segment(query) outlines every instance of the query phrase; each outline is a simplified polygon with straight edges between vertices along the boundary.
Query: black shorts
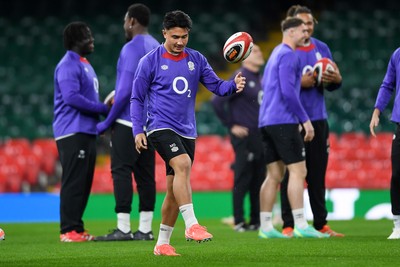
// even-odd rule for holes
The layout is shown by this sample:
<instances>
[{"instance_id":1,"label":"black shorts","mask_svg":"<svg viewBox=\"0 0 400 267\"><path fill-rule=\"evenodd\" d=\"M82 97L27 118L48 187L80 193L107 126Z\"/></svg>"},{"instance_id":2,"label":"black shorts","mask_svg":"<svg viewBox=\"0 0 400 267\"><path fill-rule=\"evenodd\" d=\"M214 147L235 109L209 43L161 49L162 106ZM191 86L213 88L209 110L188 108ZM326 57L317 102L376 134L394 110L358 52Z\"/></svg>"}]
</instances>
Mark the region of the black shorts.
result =
<instances>
[{"instance_id":1,"label":"black shorts","mask_svg":"<svg viewBox=\"0 0 400 267\"><path fill-rule=\"evenodd\" d=\"M173 131L169 129L152 132L148 137L149 141L154 147L166 164L166 175L174 175L174 170L170 167L169 162L172 158L182 154L188 154L193 164L194 159L195 145L195 139L184 138Z\"/></svg>"},{"instance_id":2,"label":"black shorts","mask_svg":"<svg viewBox=\"0 0 400 267\"><path fill-rule=\"evenodd\" d=\"M282 160L286 165L303 161L305 160L305 151L304 142L299 131L298 124L280 124L278 125L266 126L261 129L263 141L265 155L267 164L277 161Z\"/></svg>"}]
</instances>

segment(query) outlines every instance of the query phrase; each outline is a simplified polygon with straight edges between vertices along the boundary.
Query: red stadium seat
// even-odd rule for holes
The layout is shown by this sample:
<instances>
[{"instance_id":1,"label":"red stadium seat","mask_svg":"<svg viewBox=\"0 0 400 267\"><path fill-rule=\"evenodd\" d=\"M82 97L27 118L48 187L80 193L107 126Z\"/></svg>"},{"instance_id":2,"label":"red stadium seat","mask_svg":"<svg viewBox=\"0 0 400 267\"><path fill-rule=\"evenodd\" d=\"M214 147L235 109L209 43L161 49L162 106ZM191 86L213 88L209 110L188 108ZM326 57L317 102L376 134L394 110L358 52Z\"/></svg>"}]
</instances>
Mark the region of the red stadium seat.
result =
<instances>
[{"instance_id":1,"label":"red stadium seat","mask_svg":"<svg viewBox=\"0 0 400 267\"><path fill-rule=\"evenodd\" d=\"M108 168L96 168L95 170L93 182L91 192L94 193L112 193L113 191L113 182L110 169Z\"/></svg>"},{"instance_id":2,"label":"red stadium seat","mask_svg":"<svg viewBox=\"0 0 400 267\"><path fill-rule=\"evenodd\" d=\"M0 168L0 193L8 192L7 191L7 173L3 172L1 167ZM2 166L1 162L0 163L0 167L1 165Z\"/></svg>"},{"instance_id":3,"label":"red stadium seat","mask_svg":"<svg viewBox=\"0 0 400 267\"><path fill-rule=\"evenodd\" d=\"M14 155L21 154L27 151L31 151L31 145L28 139L22 138L18 138L14 139L9 139L5 141L3 149L4 153L8 154L9 155Z\"/></svg>"},{"instance_id":4,"label":"red stadium seat","mask_svg":"<svg viewBox=\"0 0 400 267\"><path fill-rule=\"evenodd\" d=\"M326 174L326 187L329 188L347 188L356 187L356 182L357 182L354 176L351 171L342 169L343 170L328 170Z\"/></svg>"},{"instance_id":5,"label":"red stadium seat","mask_svg":"<svg viewBox=\"0 0 400 267\"><path fill-rule=\"evenodd\" d=\"M328 162L327 170L338 170L343 168L341 164L341 160L337 159L338 158L332 157L330 155Z\"/></svg>"},{"instance_id":6,"label":"red stadium seat","mask_svg":"<svg viewBox=\"0 0 400 267\"><path fill-rule=\"evenodd\" d=\"M55 170L55 166L58 158L58 152L56 143L54 139L46 138L42 138L44 139L37 139L33 141L32 145L32 149L35 154L39 156L40 160L40 167L42 171L48 175L50 175L54 174Z\"/></svg>"},{"instance_id":7,"label":"red stadium seat","mask_svg":"<svg viewBox=\"0 0 400 267\"><path fill-rule=\"evenodd\" d=\"M370 137L370 145L372 148L381 149L383 148L387 150L390 150L393 138L393 133L385 132L378 132L377 134L376 132L376 137Z\"/></svg>"},{"instance_id":8,"label":"red stadium seat","mask_svg":"<svg viewBox=\"0 0 400 267\"><path fill-rule=\"evenodd\" d=\"M367 137L364 133L360 132L346 132L348 133L343 133L340 137L339 145L344 148L356 148L362 146L366 143L367 143Z\"/></svg>"},{"instance_id":9,"label":"red stadium seat","mask_svg":"<svg viewBox=\"0 0 400 267\"><path fill-rule=\"evenodd\" d=\"M156 184L156 190L159 192L165 192L167 187L166 184L166 171L165 164L159 156L158 160L156 156L155 176Z\"/></svg>"},{"instance_id":10,"label":"red stadium seat","mask_svg":"<svg viewBox=\"0 0 400 267\"><path fill-rule=\"evenodd\" d=\"M0 170L1 176L2 176L6 177L5 190L8 192L20 192L23 178L23 174L21 169L20 168L17 164L9 164L5 165L0 165Z\"/></svg>"},{"instance_id":11,"label":"red stadium seat","mask_svg":"<svg viewBox=\"0 0 400 267\"><path fill-rule=\"evenodd\" d=\"M54 157L58 158L58 153L56 141L52 138L38 138L40 139L35 139L32 143L32 147L35 148L35 147L38 148L42 149L46 154L49 154L53 156Z\"/></svg>"},{"instance_id":12,"label":"red stadium seat","mask_svg":"<svg viewBox=\"0 0 400 267\"><path fill-rule=\"evenodd\" d=\"M220 136L216 135L201 135L203 136L199 136L196 140L196 151L200 152L201 153L209 153L214 151L223 145L224 141Z\"/></svg>"},{"instance_id":13,"label":"red stadium seat","mask_svg":"<svg viewBox=\"0 0 400 267\"><path fill-rule=\"evenodd\" d=\"M26 151L22 154L20 154L17 156L17 161L23 171L23 180L27 182L31 185L33 185L37 184L40 171L40 160L38 156L31 151Z\"/></svg>"},{"instance_id":14,"label":"red stadium seat","mask_svg":"<svg viewBox=\"0 0 400 267\"><path fill-rule=\"evenodd\" d=\"M338 145L339 141L339 137L336 133L332 132L330 133L329 134L329 140L331 150L332 148L336 148Z\"/></svg>"}]
</instances>

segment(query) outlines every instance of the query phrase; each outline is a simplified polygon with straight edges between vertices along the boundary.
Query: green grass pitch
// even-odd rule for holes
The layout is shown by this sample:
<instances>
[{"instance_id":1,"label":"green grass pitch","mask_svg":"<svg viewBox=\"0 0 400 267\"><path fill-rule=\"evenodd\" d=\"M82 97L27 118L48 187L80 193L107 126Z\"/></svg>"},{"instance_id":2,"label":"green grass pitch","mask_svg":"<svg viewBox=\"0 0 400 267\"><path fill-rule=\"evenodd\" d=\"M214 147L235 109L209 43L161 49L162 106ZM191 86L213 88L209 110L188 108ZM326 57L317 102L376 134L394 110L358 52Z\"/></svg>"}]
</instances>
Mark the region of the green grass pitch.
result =
<instances>
[{"instance_id":1,"label":"green grass pitch","mask_svg":"<svg viewBox=\"0 0 400 267\"><path fill-rule=\"evenodd\" d=\"M346 234L345 238L269 240L259 239L256 232L236 233L228 226L222 224L219 219L200 219L200 223L207 226L209 230L214 236L213 241L200 244L186 241L183 233L184 229L182 219L179 218L172 237L171 243L182 256L178 257L171 257L153 256L152 251L156 241L100 242L72 243L63 243L59 242L58 223L12 224L0 224L6 233L6 241L0 241L0 266L140 266L298 266L400 266L400 240L387 240L392 228L392 222L388 220L368 221L357 219L350 221L330 221L331 228ZM93 235L100 235L115 227L116 221L104 221L88 220L85 225ZM153 225L154 233L158 235L158 226L159 220L155 220ZM137 225L137 221L132 221L133 230Z\"/></svg>"}]
</instances>

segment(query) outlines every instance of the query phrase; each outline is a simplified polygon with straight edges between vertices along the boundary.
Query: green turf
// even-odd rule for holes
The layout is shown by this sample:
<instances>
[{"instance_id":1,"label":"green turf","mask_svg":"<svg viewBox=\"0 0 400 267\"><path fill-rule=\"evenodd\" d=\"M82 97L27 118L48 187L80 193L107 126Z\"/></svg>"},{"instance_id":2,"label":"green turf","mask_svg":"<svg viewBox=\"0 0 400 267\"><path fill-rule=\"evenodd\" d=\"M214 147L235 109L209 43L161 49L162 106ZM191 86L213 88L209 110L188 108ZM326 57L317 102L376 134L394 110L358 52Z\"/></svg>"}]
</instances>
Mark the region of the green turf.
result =
<instances>
[{"instance_id":1,"label":"green turf","mask_svg":"<svg viewBox=\"0 0 400 267\"><path fill-rule=\"evenodd\" d=\"M0 241L0 266L152 266L303 266L400 266L400 240L386 240L392 229L392 222L388 220L372 221L357 220L347 221L333 221L329 224L336 230L346 234L346 238L314 239L264 240L259 239L255 232L237 233L216 219L204 219L200 222L207 226L210 232L214 234L214 241L200 244L186 241L183 236L183 228L181 217L175 229L171 243L182 256L178 257L166 257L154 256L152 252L155 241L105 242L67 243L59 243L58 224L54 223L42 224L1 224L6 233L6 241ZM114 221L96 221L90 220L85 224L91 233L97 235L104 234L116 225ZM157 233L159 220L154 222L155 235ZM133 226L137 225L137 221L132 221Z\"/></svg>"}]
</instances>

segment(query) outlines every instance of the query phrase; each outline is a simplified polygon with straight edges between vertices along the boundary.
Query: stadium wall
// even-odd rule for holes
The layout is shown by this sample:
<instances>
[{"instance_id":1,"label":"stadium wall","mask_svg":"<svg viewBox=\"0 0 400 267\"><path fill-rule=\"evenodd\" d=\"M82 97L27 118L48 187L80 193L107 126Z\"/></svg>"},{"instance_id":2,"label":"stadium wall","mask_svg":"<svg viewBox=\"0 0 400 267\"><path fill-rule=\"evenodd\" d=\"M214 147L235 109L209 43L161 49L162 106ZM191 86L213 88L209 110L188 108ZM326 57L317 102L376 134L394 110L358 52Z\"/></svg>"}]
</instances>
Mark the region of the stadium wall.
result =
<instances>
[{"instance_id":1,"label":"stadium wall","mask_svg":"<svg viewBox=\"0 0 400 267\"><path fill-rule=\"evenodd\" d=\"M390 196L388 190L361 190L353 188L349 189L334 189L328 190L326 195L328 211L328 220L350 220L356 218L363 218L368 220L387 219L392 218L390 202ZM57 222L59 219L59 195L48 193L32 193L28 194L8 193L6 194L0 194L0 223L21 223L44 222ZM232 212L231 199L231 192L194 192L193 197L197 218L221 218L231 216ZM115 219L114 207L115 203L113 195L109 194L93 194L90 198L84 217L85 220L111 220ZM154 218L160 219L160 208L165 193L158 193ZM312 213L309 205L307 189L305 192L305 208L308 219L312 221ZM137 205L138 201L138 197L136 193L133 203L132 219L138 219ZM275 210L278 211L275 215L280 217L279 210L279 204Z\"/></svg>"}]
</instances>

